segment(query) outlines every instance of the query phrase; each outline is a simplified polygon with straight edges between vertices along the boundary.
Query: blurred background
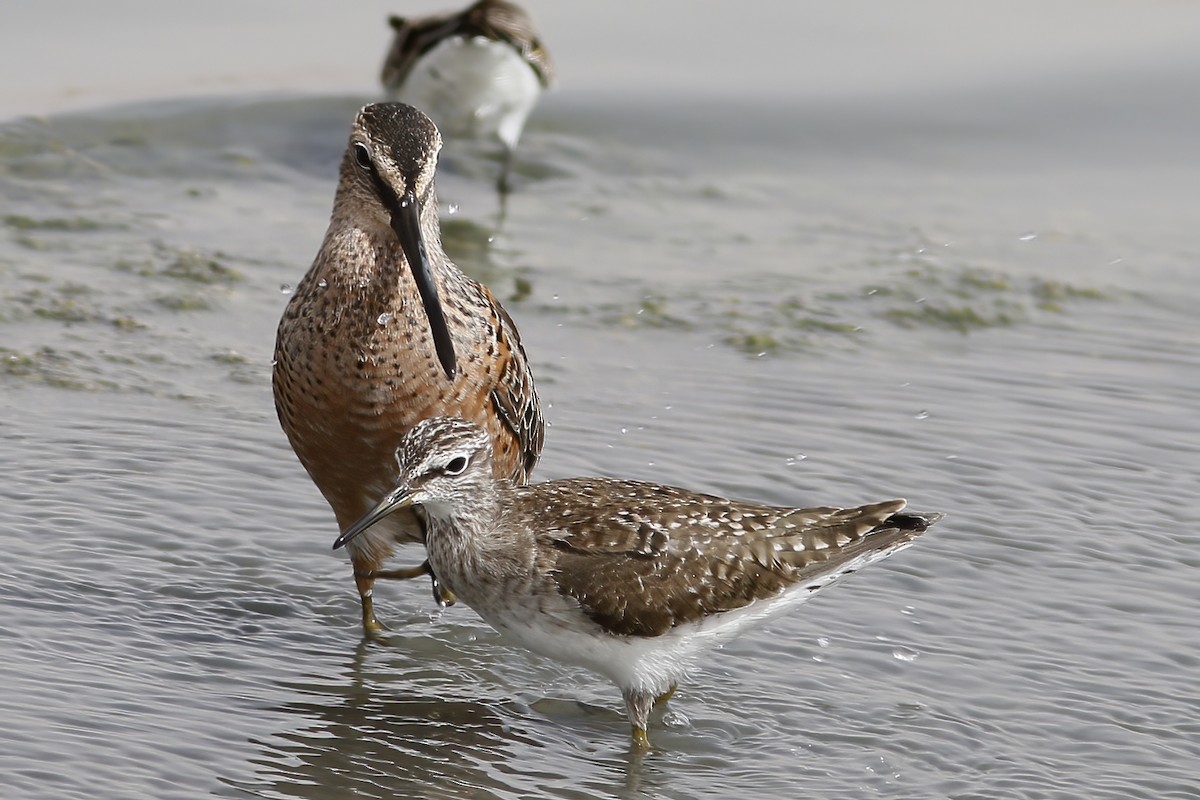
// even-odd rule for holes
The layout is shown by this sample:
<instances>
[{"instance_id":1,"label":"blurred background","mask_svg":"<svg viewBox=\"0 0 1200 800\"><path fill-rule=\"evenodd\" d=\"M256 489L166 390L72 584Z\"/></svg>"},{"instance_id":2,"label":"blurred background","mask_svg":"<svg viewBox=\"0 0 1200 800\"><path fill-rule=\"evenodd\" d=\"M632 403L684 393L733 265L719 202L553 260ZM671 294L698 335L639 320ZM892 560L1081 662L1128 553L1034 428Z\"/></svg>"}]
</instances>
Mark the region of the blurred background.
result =
<instances>
[{"instance_id":1,"label":"blurred background","mask_svg":"<svg viewBox=\"0 0 1200 800\"><path fill-rule=\"evenodd\" d=\"M912 88L947 90L977 87L981 83L1034 87L1106 70L1124 72L1186 65L1194 59L1194 31L1200 12L1193 3L1178 0L1067 2L956 3L951 0L918 0L901 5L862 0L833 4L805 0L756 4L713 1L699 7L684 0L664 0L651 6L623 0L600 4L569 4L531 0L522 5L533 14L560 67L563 93L661 97L664 92L689 96L751 97L777 101L890 95ZM227 0L178 7L128 0L102 4L57 0L49 3L17 4L5 10L0 68L11 77L0 101L0 112L8 116L93 107L122 101L273 90L348 93L371 91L392 31L380 22L392 13L418 15L457 8L452 4L363 1L344 8L325 3L270 0L247 4Z\"/></svg>"}]
</instances>

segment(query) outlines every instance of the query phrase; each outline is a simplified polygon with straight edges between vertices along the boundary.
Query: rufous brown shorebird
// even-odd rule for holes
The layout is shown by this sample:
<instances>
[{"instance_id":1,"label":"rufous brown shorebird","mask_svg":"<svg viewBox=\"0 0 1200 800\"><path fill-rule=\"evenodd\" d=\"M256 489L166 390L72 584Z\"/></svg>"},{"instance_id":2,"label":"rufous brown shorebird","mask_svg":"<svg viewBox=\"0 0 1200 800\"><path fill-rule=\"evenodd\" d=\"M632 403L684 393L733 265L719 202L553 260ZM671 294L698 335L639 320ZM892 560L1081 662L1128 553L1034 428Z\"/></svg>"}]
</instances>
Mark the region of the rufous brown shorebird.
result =
<instances>
[{"instance_id":1,"label":"rufous brown shorebird","mask_svg":"<svg viewBox=\"0 0 1200 800\"><path fill-rule=\"evenodd\" d=\"M442 250L434 178L441 137L424 113L400 103L366 105L356 117L342 163L329 226L313 265L295 290L279 323L273 369L274 396L280 422L297 456L334 511L340 530L348 527L392 487L399 475L394 453L403 436L422 419L450 414L471 420L485 429L495 449L494 476L523 484L539 458L543 442L543 419L529 366L515 324L488 289L459 270ZM383 570L397 543L423 541L421 521L405 512L356 540L349 549L362 606L362 624L369 635L382 631L373 609L372 590L376 578L409 578L428 572L428 566Z\"/></svg>"},{"instance_id":2,"label":"rufous brown shorebird","mask_svg":"<svg viewBox=\"0 0 1200 800\"><path fill-rule=\"evenodd\" d=\"M521 486L495 474L490 436L477 425L459 418L424 419L408 433L397 452L398 482L375 506L342 533L333 546L350 545L396 512L417 507L427 523L426 544L430 564L445 585L501 633L537 653L588 668L611 679L622 691L636 746L646 746L650 708L670 697L682 675L703 651L806 600L835 580L906 547L943 515L905 512L906 500L891 500L853 508L786 508L739 502L652 483L598 478L576 478Z\"/></svg>"},{"instance_id":3,"label":"rufous brown shorebird","mask_svg":"<svg viewBox=\"0 0 1200 800\"><path fill-rule=\"evenodd\" d=\"M499 185L502 192L507 192L507 178L513 153L528 118L543 90L554 82L554 67L530 15L517 4L500 0L479 0L460 12L413 18L390 16L389 23L395 33L382 69L381 80L390 98L412 104L428 114L446 137L483 140L496 139L503 147L503 163Z\"/></svg>"}]
</instances>

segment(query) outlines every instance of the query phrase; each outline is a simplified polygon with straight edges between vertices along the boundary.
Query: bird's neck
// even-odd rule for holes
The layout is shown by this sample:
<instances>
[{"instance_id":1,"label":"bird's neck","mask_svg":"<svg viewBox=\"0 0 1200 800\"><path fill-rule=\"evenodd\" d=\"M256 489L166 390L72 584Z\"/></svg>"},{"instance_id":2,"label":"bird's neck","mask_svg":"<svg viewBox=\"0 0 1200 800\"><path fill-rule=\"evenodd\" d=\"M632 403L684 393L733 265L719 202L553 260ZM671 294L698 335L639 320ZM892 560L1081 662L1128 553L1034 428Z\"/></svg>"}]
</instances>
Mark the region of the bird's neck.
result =
<instances>
[{"instance_id":1,"label":"bird's neck","mask_svg":"<svg viewBox=\"0 0 1200 800\"><path fill-rule=\"evenodd\" d=\"M501 524L504 504L495 486L474 493L469 504L449 505L430 504L422 506L426 521L426 546L436 574L448 576L459 572L471 583L507 582L527 577L533 565L534 545L532 534L526 526L507 526Z\"/></svg>"},{"instance_id":2,"label":"bird's neck","mask_svg":"<svg viewBox=\"0 0 1200 800\"><path fill-rule=\"evenodd\" d=\"M415 291L412 273L399 240L386 219L370 217L347 216L333 219L327 231L315 264L321 278L365 289L382 280L389 292L407 287ZM435 216L433 220L423 219L424 245L437 283L442 284L447 280L447 273L453 269L443 250Z\"/></svg>"}]
</instances>

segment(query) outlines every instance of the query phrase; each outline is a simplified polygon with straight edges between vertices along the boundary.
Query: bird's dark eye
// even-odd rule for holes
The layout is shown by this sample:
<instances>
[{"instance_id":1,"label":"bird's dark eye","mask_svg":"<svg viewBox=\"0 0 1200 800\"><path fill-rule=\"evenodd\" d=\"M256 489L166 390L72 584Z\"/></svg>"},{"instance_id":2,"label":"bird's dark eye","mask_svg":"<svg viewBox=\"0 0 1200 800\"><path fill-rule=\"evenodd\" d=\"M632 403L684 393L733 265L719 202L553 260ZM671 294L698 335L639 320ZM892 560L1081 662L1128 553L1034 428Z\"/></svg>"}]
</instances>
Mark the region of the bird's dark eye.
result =
<instances>
[{"instance_id":1,"label":"bird's dark eye","mask_svg":"<svg viewBox=\"0 0 1200 800\"><path fill-rule=\"evenodd\" d=\"M445 474L453 476L458 475L463 473L467 467L468 461L467 457L459 456L448 462L444 468Z\"/></svg>"},{"instance_id":2,"label":"bird's dark eye","mask_svg":"<svg viewBox=\"0 0 1200 800\"><path fill-rule=\"evenodd\" d=\"M361 143L354 144L354 153L356 161L360 167L369 171L372 167L371 153L367 146Z\"/></svg>"}]
</instances>

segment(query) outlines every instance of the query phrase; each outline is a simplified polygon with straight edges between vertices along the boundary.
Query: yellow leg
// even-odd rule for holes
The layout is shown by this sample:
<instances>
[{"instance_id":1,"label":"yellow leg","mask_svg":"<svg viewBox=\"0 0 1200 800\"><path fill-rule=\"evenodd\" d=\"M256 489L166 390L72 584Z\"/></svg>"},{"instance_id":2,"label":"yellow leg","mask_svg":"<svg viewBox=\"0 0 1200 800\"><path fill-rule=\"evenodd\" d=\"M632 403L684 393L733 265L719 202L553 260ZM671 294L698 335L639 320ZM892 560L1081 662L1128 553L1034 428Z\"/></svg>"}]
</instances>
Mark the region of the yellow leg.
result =
<instances>
[{"instance_id":1,"label":"yellow leg","mask_svg":"<svg viewBox=\"0 0 1200 800\"><path fill-rule=\"evenodd\" d=\"M387 629L376 619L373 606L373 586L375 579L374 575L370 573L360 573L356 571L355 576L356 586L360 595L362 615L362 624L365 634L370 638L380 638Z\"/></svg>"},{"instance_id":2,"label":"yellow leg","mask_svg":"<svg viewBox=\"0 0 1200 800\"><path fill-rule=\"evenodd\" d=\"M441 607L452 606L457 602L456 596L448 589L443 586L433 572L428 560L417 566L387 570L355 570L356 580L359 584L360 595L363 599L364 613L364 627L370 632L377 633L385 628L370 614L372 622L368 623L368 608L373 606L370 588L377 579L386 579L407 580L427 575L431 577L433 595L436 603ZM362 587L366 581L366 590Z\"/></svg>"},{"instance_id":3,"label":"yellow leg","mask_svg":"<svg viewBox=\"0 0 1200 800\"><path fill-rule=\"evenodd\" d=\"M653 704L656 708L665 704L673 697L677 689L677 683L672 683L668 691L656 697Z\"/></svg>"},{"instance_id":4,"label":"yellow leg","mask_svg":"<svg viewBox=\"0 0 1200 800\"><path fill-rule=\"evenodd\" d=\"M645 749L650 747L650 743L645 728L634 725L632 728L631 745L637 749Z\"/></svg>"},{"instance_id":5,"label":"yellow leg","mask_svg":"<svg viewBox=\"0 0 1200 800\"><path fill-rule=\"evenodd\" d=\"M622 691L632 729L632 744L634 748L639 749L649 748L649 743L647 732L648 718L653 700L653 695L630 688Z\"/></svg>"},{"instance_id":6,"label":"yellow leg","mask_svg":"<svg viewBox=\"0 0 1200 800\"><path fill-rule=\"evenodd\" d=\"M404 580L416 578L426 575L432 577L432 588L435 601L440 607L453 606L457 601L456 596L442 585L430 566L427 560L416 567L401 568L392 570L382 570L364 574L377 579L382 578Z\"/></svg>"},{"instance_id":7,"label":"yellow leg","mask_svg":"<svg viewBox=\"0 0 1200 800\"><path fill-rule=\"evenodd\" d=\"M404 580L416 578L431 574L428 569L427 562L418 566L389 570L379 570L362 573L365 576L374 579L389 579Z\"/></svg>"}]
</instances>

